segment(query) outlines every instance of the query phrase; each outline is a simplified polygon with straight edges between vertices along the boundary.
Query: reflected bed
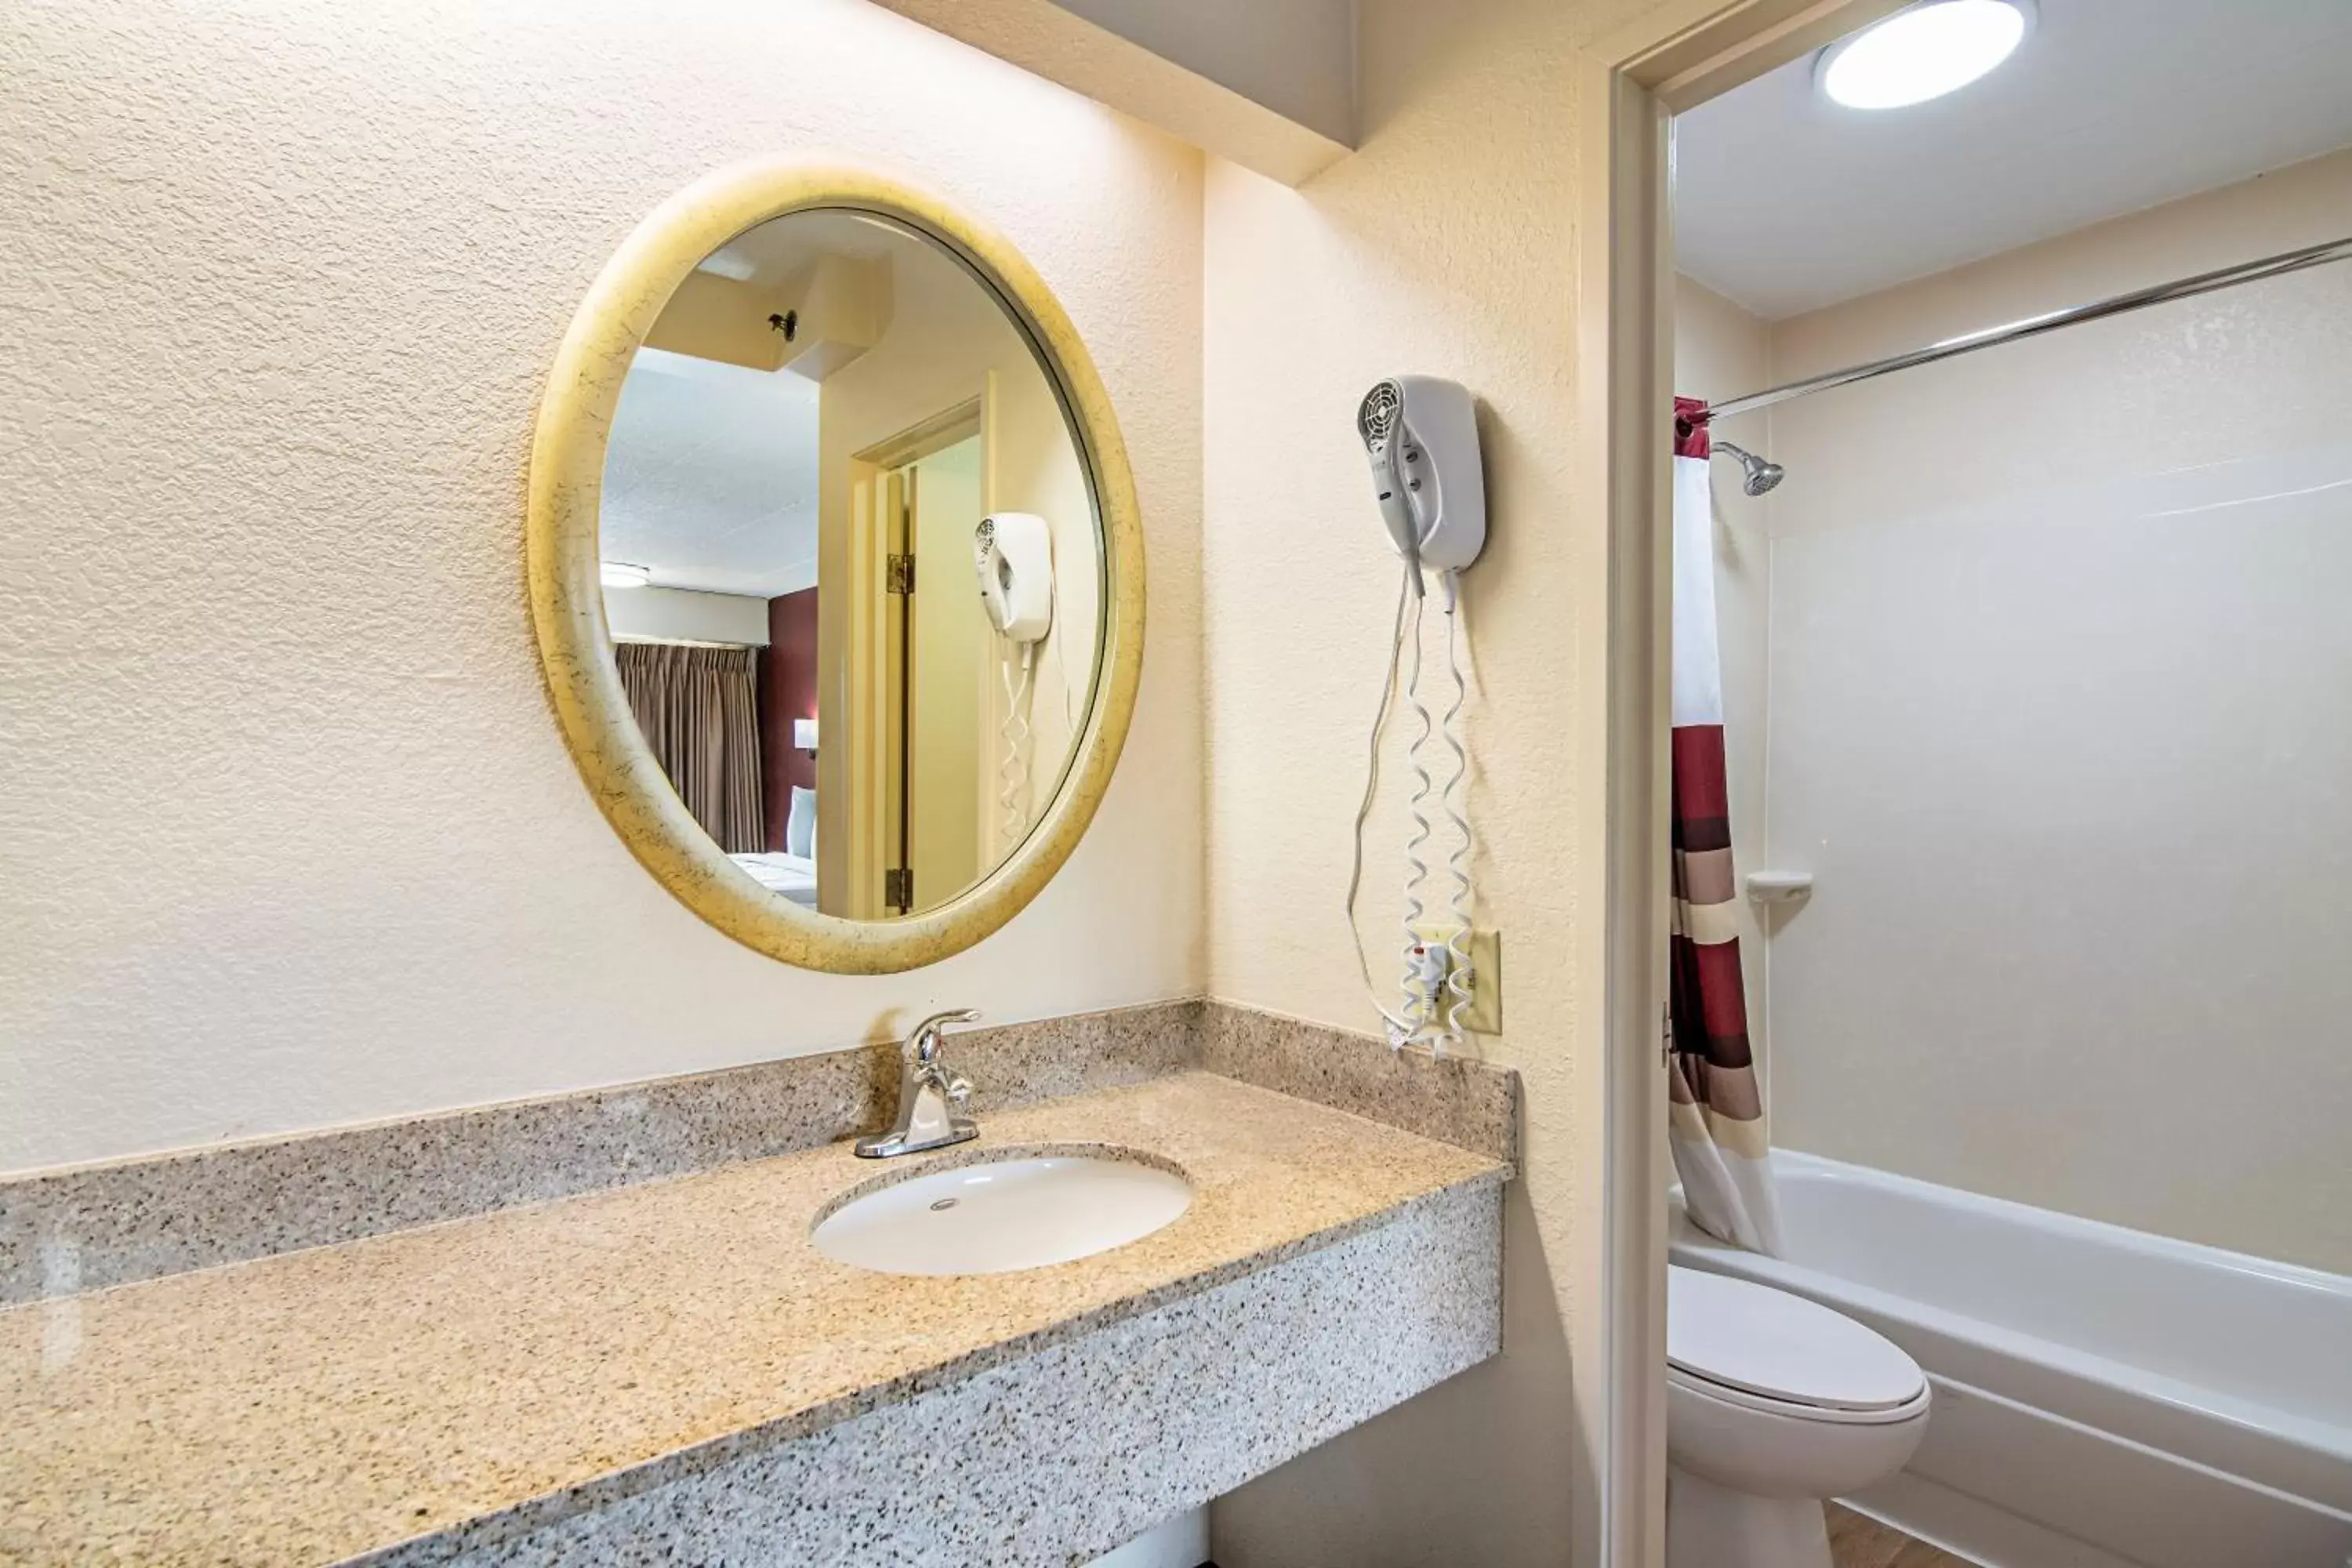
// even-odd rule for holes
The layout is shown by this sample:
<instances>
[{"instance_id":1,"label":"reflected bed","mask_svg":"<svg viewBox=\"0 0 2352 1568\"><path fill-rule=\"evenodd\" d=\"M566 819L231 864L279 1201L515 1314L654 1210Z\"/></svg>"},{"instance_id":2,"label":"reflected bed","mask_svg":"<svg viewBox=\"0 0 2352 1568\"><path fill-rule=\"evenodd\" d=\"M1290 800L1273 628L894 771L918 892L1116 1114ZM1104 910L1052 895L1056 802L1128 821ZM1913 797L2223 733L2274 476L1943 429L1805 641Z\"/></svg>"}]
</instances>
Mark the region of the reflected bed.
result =
<instances>
[{"instance_id":1,"label":"reflected bed","mask_svg":"<svg viewBox=\"0 0 2352 1568\"><path fill-rule=\"evenodd\" d=\"M730 858L759 883L804 907L815 908L815 873L813 858L777 852L773 853L736 853Z\"/></svg>"}]
</instances>

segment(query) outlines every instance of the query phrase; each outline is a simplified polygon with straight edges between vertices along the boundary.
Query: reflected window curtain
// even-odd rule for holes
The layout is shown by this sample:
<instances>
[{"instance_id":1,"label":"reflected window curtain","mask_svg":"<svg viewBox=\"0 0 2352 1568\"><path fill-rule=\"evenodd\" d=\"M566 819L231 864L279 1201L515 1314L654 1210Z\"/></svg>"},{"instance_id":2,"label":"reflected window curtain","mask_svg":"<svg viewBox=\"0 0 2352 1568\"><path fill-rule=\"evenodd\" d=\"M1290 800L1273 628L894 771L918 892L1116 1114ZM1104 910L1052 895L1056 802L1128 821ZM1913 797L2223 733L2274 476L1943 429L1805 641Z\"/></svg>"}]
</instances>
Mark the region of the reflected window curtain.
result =
<instances>
[{"instance_id":1,"label":"reflected window curtain","mask_svg":"<svg viewBox=\"0 0 2352 1568\"><path fill-rule=\"evenodd\" d=\"M1676 398L1673 508L1671 803L1673 925L1670 942L1670 1147L1690 1218L1703 1229L1751 1250L1777 1255L1781 1244L1759 1086L1752 1058L1738 932L1738 889L1733 864L1715 588L1714 521L1709 473L1710 447L1702 402Z\"/></svg>"},{"instance_id":2,"label":"reflected window curtain","mask_svg":"<svg viewBox=\"0 0 2352 1568\"><path fill-rule=\"evenodd\" d=\"M619 673L641 731L685 805L713 839L728 853L759 852L764 848L755 648L654 642L623 642L614 647Z\"/></svg>"}]
</instances>

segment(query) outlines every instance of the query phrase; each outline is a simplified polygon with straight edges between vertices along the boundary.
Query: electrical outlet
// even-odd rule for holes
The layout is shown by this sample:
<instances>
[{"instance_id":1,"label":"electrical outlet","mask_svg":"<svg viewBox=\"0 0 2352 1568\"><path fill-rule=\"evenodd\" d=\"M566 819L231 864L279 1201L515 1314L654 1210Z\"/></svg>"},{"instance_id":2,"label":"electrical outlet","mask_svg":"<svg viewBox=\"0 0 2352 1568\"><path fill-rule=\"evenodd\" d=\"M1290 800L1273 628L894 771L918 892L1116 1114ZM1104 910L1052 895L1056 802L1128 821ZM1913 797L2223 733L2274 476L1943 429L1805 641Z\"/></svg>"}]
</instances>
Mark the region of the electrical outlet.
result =
<instances>
[{"instance_id":1,"label":"electrical outlet","mask_svg":"<svg viewBox=\"0 0 2352 1568\"><path fill-rule=\"evenodd\" d=\"M1466 1031L1486 1035L1499 1035L1502 1031L1502 986L1501 936L1498 930L1472 927L1468 942L1473 973L1472 996L1460 1022Z\"/></svg>"},{"instance_id":2,"label":"electrical outlet","mask_svg":"<svg viewBox=\"0 0 2352 1568\"><path fill-rule=\"evenodd\" d=\"M1471 973L1471 998L1459 1021L1465 1031L1495 1036L1502 1031L1500 931L1472 926L1466 944ZM1457 928L1444 925L1423 924L1413 928L1413 934L1423 944L1424 954L1421 980L1433 995L1444 996L1448 965L1447 940Z\"/></svg>"}]
</instances>

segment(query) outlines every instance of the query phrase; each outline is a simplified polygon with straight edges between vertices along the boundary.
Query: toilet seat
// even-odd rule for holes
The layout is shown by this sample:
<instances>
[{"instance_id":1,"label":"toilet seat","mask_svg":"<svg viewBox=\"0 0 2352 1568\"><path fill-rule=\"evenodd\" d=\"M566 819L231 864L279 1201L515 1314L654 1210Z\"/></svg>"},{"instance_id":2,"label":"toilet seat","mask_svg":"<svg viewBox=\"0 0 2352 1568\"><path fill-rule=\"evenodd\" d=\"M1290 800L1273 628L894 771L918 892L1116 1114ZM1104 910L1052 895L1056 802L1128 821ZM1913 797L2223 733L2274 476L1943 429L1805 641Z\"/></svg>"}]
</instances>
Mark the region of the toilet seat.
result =
<instances>
[{"instance_id":1,"label":"toilet seat","mask_svg":"<svg viewBox=\"0 0 2352 1568\"><path fill-rule=\"evenodd\" d=\"M1825 1425L1866 1426L1900 1424L1924 1415L1929 1405L1929 1392L1925 1384L1912 1400L1887 1409L1854 1410L1772 1398L1710 1380L1679 1367L1668 1367L1669 1384L1718 1403L1789 1418Z\"/></svg>"},{"instance_id":2,"label":"toilet seat","mask_svg":"<svg viewBox=\"0 0 2352 1568\"><path fill-rule=\"evenodd\" d=\"M1676 1266L1669 1266L1668 1382L1707 1398L1790 1418L1845 1425L1880 1425L1911 1420L1923 1412L1929 1397L1927 1379L1916 1362L1883 1335L1816 1302L1761 1284Z\"/></svg>"}]
</instances>

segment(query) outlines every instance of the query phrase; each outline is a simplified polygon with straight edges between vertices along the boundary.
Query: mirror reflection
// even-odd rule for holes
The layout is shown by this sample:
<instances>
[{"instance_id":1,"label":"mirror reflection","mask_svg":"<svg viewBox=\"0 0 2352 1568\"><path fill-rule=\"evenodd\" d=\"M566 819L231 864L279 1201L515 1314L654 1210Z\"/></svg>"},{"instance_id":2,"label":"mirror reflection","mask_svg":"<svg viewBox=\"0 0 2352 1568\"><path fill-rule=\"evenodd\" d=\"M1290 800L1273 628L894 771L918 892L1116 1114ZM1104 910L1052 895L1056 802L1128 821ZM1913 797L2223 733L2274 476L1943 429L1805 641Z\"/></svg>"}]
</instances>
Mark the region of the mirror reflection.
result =
<instances>
[{"instance_id":1,"label":"mirror reflection","mask_svg":"<svg viewBox=\"0 0 2352 1568\"><path fill-rule=\"evenodd\" d=\"M845 919L886 919L936 909L986 877L1020 844L1062 783L1097 683L1105 558L1084 460L1052 374L991 287L937 240L875 215L827 208L787 215L747 231L708 257L672 297L632 362L610 432L599 515L604 602L616 664L642 734L689 812L741 870L781 898Z\"/></svg>"}]
</instances>

